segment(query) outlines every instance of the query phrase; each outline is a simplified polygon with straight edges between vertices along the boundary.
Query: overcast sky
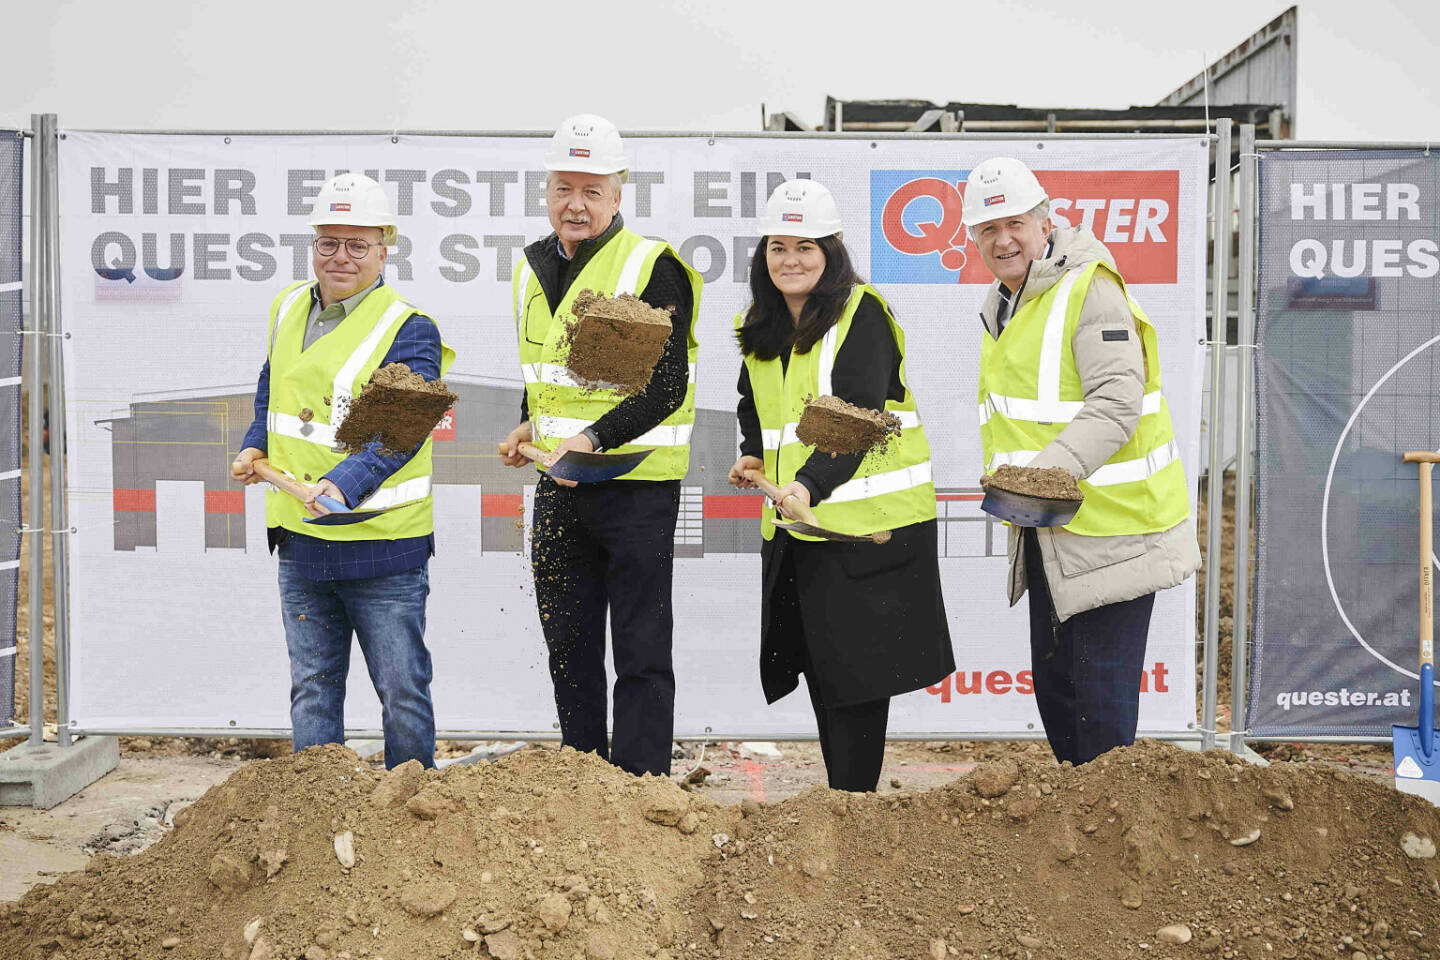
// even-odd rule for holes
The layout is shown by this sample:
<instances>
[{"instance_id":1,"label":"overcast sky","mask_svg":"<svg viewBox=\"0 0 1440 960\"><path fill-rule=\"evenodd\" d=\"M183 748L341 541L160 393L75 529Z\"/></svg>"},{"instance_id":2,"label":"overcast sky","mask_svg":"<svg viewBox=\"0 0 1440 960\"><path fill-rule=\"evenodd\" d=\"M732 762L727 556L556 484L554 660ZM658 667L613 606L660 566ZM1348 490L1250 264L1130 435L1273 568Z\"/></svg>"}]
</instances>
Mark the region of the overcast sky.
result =
<instances>
[{"instance_id":1,"label":"overcast sky","mask_svg":"<svg viewBox=\"0 0 1440 960\"><path fill-rule=\"evenodd\" d=\"M1207 0L1203 3L1050 0L785 4L747 0L682 0L673 3L463 2L456 0L355 0L315 3L304 0L136 0L23 0L2 7L6 49L0 61L0 125L28 126L31 112L56 112L62 127L169 129L550 129L568 113L604 113L624 129L756 130L763 104L818 124L827 94L844 99L908 98L1007 103L1031 107L1121 107L1155 102L1288 7L1286 0ZM1300 0L1298 133L1307 139L1440 139L1440 4L1429 0Z\"/></svg>"}]
</instances>

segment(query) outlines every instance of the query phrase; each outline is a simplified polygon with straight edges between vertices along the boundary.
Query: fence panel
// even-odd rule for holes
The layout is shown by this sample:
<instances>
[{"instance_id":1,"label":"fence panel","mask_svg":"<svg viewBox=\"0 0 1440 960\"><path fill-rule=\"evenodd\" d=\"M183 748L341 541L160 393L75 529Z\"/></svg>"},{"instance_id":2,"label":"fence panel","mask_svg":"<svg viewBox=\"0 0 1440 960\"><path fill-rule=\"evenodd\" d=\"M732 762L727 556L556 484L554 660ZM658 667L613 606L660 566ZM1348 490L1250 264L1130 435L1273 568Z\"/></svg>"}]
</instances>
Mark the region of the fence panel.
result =
<instances>
[{"instance_id":1,"label":"fence panel","mask_svg":"<svg viewBox=\"0 0 1440 960\"><path fill-rule=\"evenodd\" d=\"M1418 590L1415 566L1418 537L1417 470L1401 461L1403 451L1440 447L1440 303L1435 294L1440 265L1440 164L1426 150L1320 150L1261 153L1258 264L1258 560L1248 728L1256 737L1389 736L1392 723L1415 723Z\"/></svg>"},{"instance_id":2,"label":"fence panel","mask_svg":"<svg viewBox=\"0 0 1440 960\"><path fill-rule=\"evenodd\" d=\"M510 299L510 270L524 243L546 235L542 137L136 135L67 131L61 142L62 264L69 441L74 660L72 714L83 729L288 727L286 660L260 493L231 485L227 467L251 418L251 396L264 351L265 308L282 285L309 276L307 211L320 184L337 169L367 170L388 187L403 223L386 277L437 321L459 356L449 380L462 398L435 443L438 554L433 562L428 634L436 665L435 698L441 729L549 731L555 718L520 523L534 475L502 468L492 451L517 418L521 391ZM974 394L980 332L976 316L986 276L958 221L960 186L971 165L996 154L1025 156L1054 195L1059 219L1092 228L1110 249L1162 336L1165 386L1191 477L1197 462L1204 303L1206 140L1004 141L638 136L627 141L634 165L621 210L631 228L671 240L707 279L699 320L698 415L675 580L678 733L751 735L811 732L814 720L802 695L765 708L757 683L759 499L737 495L724 481L738 450L734 411L738 359L730 319L745 304L754 220L775 182L802 174L826 182L839 200L856 266L890 297L908 337L908 370L934 450L942 530L942 572L960 672L895 704L895 732L1038 732L1028 679L1027 616L1005 603L1005 532L978 512L980 458ZM1189 584L1161 596L1155 612L1140 723L1148 731L1184 731L1194 723L1194 592ZM353 727L375 728L378 711L357 656L348 716Z\"/></svg>"},{"instance_id":3,"label":"fence panel","mask_svg":"<svg viewBox=\"0 0 1440 960\"><path fill-rule=\"evenodd\" d=\"M22 338L21 334L23 289L22 276L23 157L25 141L18 131L0 131L0 725L14 718L15 667L17 656L16 630L21 526L21 420L20 415Z\"/></svg>"}]
</instances>

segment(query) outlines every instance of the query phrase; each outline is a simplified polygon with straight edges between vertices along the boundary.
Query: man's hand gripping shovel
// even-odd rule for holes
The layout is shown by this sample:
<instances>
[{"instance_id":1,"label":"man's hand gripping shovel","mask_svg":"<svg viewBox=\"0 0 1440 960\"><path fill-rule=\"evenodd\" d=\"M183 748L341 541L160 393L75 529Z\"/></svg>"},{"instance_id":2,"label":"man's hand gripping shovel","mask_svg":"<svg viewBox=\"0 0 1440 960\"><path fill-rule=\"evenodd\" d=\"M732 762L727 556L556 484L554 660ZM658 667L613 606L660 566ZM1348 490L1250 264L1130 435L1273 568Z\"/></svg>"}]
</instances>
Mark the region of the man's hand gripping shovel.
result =
<instances>
[{"instance_id":1,"label":"man's hand gripping shovel","mask_svg":"<svg viewBox=\"0 0 1440 960\"><path fill-rule=\"evenodd\" d=\"M323 495L315 499L330 512L322 516L305 518L304 523L320 525L340 525L362 522L380 514L384 510L351 509L335 498ZM264 457L251 461L251 467L256 474L276 488L295 497L303 502L308 502L310 495L310 488L270 465Z\"/></svg>"}]
</instances>

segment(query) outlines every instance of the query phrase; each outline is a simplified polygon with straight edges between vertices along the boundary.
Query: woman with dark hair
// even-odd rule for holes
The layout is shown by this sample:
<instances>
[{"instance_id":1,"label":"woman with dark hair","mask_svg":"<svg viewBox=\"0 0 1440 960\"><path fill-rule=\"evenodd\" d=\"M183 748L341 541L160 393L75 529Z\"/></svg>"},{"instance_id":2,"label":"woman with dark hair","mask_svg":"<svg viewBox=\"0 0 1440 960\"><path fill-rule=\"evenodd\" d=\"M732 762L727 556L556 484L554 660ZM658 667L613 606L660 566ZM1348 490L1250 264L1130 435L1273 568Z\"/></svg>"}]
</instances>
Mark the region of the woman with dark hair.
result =
<instances>
[{"instance_id":1,"label":"woman with dark hair","mask_svg":"<svg viewBox=\"0 0 1440 960\"><path fill-rule=\"evenodd\" d=\"M830 787L853 791L874 791L881 774L890 698L937 682L955 669L939 580L935 502L928 445L904 371L904 334L878 292L857 276L843 242L838 209L827 188L808 179L784 182L770 197L759 229L763 236L749 270L753 304L734 321L743 360L738 387L741 454L729 473L732 486L749 489L760 474L780 488L771 507L762 512L761 683L770 704L796 689L803 672L814 709ZM806 400L827 395L899 417L902 432L867 454L831 456L799 441L795 433ZM887 543L829 541L776 528L776 515L791 521L807 507L823 529L857 535L893 531Z\"/></svg>"}]
</instances>

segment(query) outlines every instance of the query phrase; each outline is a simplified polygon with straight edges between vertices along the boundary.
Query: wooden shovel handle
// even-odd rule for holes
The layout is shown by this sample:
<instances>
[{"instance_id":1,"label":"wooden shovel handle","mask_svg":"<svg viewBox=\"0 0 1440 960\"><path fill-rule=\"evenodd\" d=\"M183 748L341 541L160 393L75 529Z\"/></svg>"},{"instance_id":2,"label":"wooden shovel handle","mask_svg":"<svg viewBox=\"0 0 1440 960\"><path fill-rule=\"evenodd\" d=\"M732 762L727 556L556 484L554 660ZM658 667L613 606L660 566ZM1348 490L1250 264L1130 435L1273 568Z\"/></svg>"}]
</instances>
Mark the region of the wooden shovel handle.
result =
<instances>
[{"instance_id":1,"label":"wooden shovel handle","mask_svg":"<svg viewBox=\"0 0 1440 960\"><path fill-rule=\"evenodd\" d=\"M1428 451L1412 451L1404 453L1403 458L1404 462L1427 463L1440 463L1440 452Z\"/></svg>"},{"instance_id":2,"label":"wooden shovel handle","mask_svg":"<svg viewBox=\"0 0 1440 960\"><path fill-rule=\"evenodd\" d=\"M1413 455L1426 458L1419 460L1420 510L1419 524L1420 604L1419 636L1420 640L1420 667L1434 663L1434 640L1433 613L1434 569L1432 560L1433 537L1432 473L1434 463L1440 460L1428 452L1416 455L1408 453L1404 456L1408 462ZM1431 723L1427 717L1424 722Z\"/></svg>"},{"instance_id":3,"label":"wooden shovel handle","mask_svg":"<svg viewBox=\"0 0 1440 960\"><path fill-rule=\"evenodd\" d=\"M743 471L743 476L758 487L773 501L778 505L780 500L781 489L767 479L761 471L751 469ZM816 527L820 526L815 516L808 506L797 504L791 510L799 521Z\"/></svg>"},{"instance_id":4,"label":"wooden shovel handle","mask_svg":"<svg viewBox=\"0 0 1440 960\"><path fill-rule=\"evenodd\" d=\"M308 486L297 481L270 465L267 458L258 458L250 462L252 470L264 480L281 490L292 495L303 502L309 500L311 492Z\"/></svg>"},{"instance_id":5,"label":"wooden shovel handle","mask_svg":"<svg viewBox=\"0 0 1440 960\"><path fill-rule=\"evenodd\" d=\"M531 444L522 442L518 444L518 452L533 461L537 461L548 466L552 464L555 458L554 452L543 450Z\"/></svg>"}]
</instances>

